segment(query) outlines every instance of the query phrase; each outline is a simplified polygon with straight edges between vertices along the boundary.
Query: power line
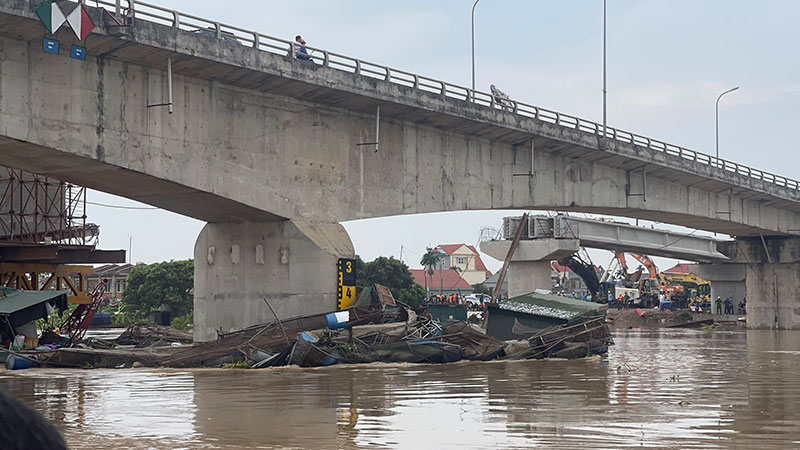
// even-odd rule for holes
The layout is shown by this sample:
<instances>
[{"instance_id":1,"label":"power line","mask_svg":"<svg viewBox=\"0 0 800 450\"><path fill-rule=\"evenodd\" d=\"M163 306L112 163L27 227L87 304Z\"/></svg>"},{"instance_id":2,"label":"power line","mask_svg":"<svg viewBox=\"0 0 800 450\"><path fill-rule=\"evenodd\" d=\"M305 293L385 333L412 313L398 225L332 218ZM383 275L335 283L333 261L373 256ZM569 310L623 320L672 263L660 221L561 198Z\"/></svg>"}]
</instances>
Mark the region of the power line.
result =
<instances>
[{"instance_id":1,"label":"power line","mask_svg":"<svg viewBox=\"0 0 800 450\"><path fill-rule=\"evenodd\" d=\"M152 207L139 207L129 206L113 205L94 202L86 201L86 203L95 206L120 209L139 210L155 210L160 208Z\"/></svg>"},{"instance_id":2,"label":"power line","mask_svg":"<svg viewBox=\"0 0 800 450\"><path fill-rule=\"evenodd\" d=\"M699 230L696 229L691 232L682 236L675 240L658 248L658 250L671 246L685 238L686 238L693 235L693 234Z\"/></svg>"}]
</instances>

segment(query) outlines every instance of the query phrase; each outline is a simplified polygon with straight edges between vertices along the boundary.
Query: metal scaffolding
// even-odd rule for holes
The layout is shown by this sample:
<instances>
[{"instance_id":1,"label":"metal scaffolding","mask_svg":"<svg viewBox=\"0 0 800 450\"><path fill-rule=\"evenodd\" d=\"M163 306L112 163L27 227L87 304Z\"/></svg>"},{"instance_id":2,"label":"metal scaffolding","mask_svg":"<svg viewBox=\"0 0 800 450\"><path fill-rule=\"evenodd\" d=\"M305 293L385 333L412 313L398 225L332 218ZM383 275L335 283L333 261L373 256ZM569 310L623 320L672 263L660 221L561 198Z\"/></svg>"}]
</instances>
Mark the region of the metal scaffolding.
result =
<instances>
[{"instance_id":1,"label":"metal scaffolding","mask_svg":"<svg viewBox=\"0 0 800 450\"><path fill-rule=\"evenodd\" d=\"M86 222L86 188L62 181L55 180L39 175L19 170L7 168L0 168L0 241L13 242L77 245L89 245L95 243L99 230L97 226Z\"/></svg>"}]
</instances>

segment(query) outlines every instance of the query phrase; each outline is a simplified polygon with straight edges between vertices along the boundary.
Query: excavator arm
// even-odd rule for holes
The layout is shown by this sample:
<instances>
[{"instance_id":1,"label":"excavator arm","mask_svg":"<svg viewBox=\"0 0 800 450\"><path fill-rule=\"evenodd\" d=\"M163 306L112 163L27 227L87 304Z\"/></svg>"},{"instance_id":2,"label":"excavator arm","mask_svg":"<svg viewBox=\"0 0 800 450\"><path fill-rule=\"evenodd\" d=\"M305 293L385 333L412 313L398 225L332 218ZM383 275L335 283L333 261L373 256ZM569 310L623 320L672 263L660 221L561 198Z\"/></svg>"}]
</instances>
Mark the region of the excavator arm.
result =
<instances>
[{"instance_id":1,"label":"excavator arm","mask_svg":"<svg viewBox=\"0 0 800 450\"><path fill-rule=\"evenodd\" d=\"M646 268L648 270L650 278L658 279L659 272L657 267L650 257L646 255L637 254L631 253L630 255Z\"/></svg>"}]
</instances>

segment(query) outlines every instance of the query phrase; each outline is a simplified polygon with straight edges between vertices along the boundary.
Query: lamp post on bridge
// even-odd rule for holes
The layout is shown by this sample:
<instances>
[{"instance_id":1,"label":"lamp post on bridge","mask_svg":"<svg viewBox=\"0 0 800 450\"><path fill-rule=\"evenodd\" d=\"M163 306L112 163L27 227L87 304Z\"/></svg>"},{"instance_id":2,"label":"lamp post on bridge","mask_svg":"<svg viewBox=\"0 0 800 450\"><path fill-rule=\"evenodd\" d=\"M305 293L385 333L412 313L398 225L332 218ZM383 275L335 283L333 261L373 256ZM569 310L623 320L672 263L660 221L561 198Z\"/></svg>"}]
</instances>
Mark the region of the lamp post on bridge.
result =
<instances>
[{"instance_id":1,"label":"lamp post on bridge","mask_svg":"<svg viewBox=\"0 0 800 450\"><path fill-rule=\"evenodd\" d=\"M474 96L476 84L475 79L475 27L474 25L475 9L477 5L480 0L475 0L472 8L471 19L471 26L472 60L472 87L471 98L473 103L475 100L475 96Z\"/></svg>"},{"instance_id":2,"label":"lamp post on bridge","mask_svg":"<svg viewBox=\"0 0 800 450\"><path fill-rule=\"evenodd\" d=\"M716 158L719 159L719 103L721 98L726 94L730 93L739 89L739 87L737 86L721 93L718 97L716 101L716 120L715 124L716 136Z\"/></svg>"},{"instance_id":3,"label":"lamp post on bridge","mask_svg":"<svg viewBox=\"0 0 800 450\"><path fill-rule=\"evenodd\" d=\"M606 60L606 24L607 4L606 0L604 0L603 3L603 90L602 88L603 96L603 137L607 137L607 98L607 88L606 81L607 83Z\"/></svg>"}]
</instances>

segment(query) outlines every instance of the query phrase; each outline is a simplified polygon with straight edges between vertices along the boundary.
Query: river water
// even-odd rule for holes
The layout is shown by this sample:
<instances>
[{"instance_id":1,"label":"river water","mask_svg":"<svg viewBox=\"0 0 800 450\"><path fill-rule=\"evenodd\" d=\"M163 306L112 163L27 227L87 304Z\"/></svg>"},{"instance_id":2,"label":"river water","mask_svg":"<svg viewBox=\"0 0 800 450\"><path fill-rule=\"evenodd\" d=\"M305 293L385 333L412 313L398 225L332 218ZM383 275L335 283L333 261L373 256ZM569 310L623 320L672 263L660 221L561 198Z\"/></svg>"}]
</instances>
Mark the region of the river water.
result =
<instances>
[{"instance_id":1,"label":"river water","mask_svg":"<svg viewBox=\"0 0 800 450\"><path fill-rule=\"evenodd\" d=\"M475 363L471 362L442 365L380 365L346 366L313 369L285 368L258 370L219 369L183 370L49 370L0 371L0 387L10 392L54 422L73 449L211 449L278 448L307 449L357 448L462 449L551 447L556 448L800 448L800 332L772 331L618 330L609 356L570 361L559 360Z\"/></svg>"}]
</instances>

